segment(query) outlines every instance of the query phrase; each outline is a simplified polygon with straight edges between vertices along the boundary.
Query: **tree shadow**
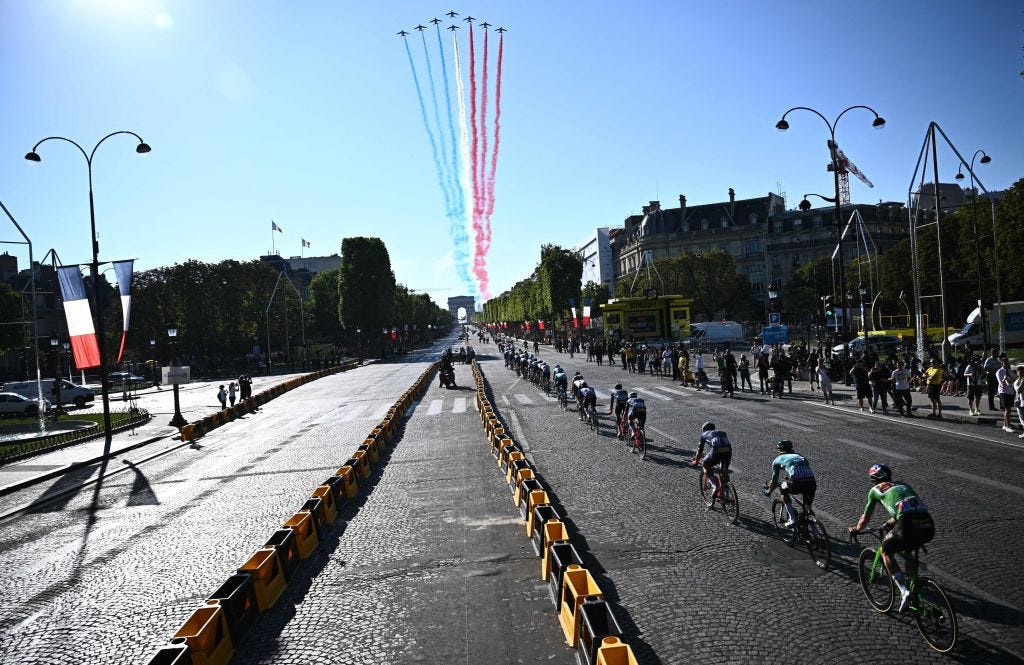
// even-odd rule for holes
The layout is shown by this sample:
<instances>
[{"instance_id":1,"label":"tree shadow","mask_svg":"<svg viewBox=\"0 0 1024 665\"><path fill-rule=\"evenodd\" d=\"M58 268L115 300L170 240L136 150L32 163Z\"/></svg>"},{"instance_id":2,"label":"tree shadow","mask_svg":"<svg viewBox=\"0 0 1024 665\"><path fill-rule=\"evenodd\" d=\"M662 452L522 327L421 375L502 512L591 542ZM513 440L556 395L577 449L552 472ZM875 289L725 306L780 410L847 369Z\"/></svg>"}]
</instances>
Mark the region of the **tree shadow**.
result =
<instances>
[{"instance_id":1,"label":"tree shadow","mask_svg":"<svg viewBox=\"0 0 1024 665\"><path fill-rule=\"evenodd\" d=\"M131 488L127 506L159 505L160 503L147 478L137 466L128 460L121 460L134 472L135 477Z\"/></svg>"}]
</instances>

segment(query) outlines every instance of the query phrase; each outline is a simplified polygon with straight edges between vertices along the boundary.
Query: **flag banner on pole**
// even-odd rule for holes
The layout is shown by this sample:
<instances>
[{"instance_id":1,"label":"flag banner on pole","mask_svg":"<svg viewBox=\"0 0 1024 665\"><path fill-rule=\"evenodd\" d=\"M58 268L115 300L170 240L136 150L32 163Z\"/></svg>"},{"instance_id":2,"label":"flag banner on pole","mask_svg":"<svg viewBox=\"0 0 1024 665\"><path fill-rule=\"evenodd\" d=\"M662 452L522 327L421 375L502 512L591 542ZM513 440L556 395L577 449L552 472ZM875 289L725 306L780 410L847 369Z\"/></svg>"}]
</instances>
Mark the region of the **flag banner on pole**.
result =
<instances>
[{"instance_id":1,"label":"flag banner on pole","mask_svg":"<svg viewBox=\"0 0 1024 665\"><path fill-rule=\"evenodd\" d=\"M57 269L69 335L76 366L80 369L89 369L100 366L100 355L90 305L87 297L79 265L73 266L63 266Z\"/></svg>"},{"instance_id":2,"label":"flag banner on pole","mask_svg":"<svg viewBox=\"0 0 1024 665\"><path fill-rule=\"evenodd\" d=\"M133 278L133 260L113 261L113 266L119 290L122 305L123 327L122 337L116 363L121 363L125 349L130 320L131 308L131 289Z\"/></svg>"},{"instance_id":3,"label":"flag banner on pole","mask_svg":"<svg viewBox=\"0 0 1024 665\"><path fill-rule=\"evenodd\" d=\"M276 231L283 234L283 230L280 226L276 225L276 222L272 221L272 231Z\"/></svg>"},{"instance_id":4,"label":"flag banner on pole","mask_svg":"<svg viewBox=\"0 0 1024 665\"><path fill-rule=\"evenodd\" d=\"M538 326L540 330L545 330L545 322L542 320L538 320Z\"/></svg>"},{"instance_id":5,"label":"flag banner on pole","mask_svg":"<svg viewBox=\"0 0 1024 665\"><path fill-rule=\"evenodd\" d=\"M304 239L301 239L303 249L304 248L310 248L312 244Z\"/></svg>"},{"instance_id":6,"label":"flag banner on pole","mask_svg":"<svg viewBox=\"0 0 1024 665\"><path fill-rule=\"evenodd\" d=\"M574 322L577 317L577 310L575 306L571 306L571 312Z\"/></svg>"},{"instance_id":7,"label":"flag banner on pole","mask_svg":"<svg viewBox=\"0 0 1024 665\"><path fill-rule=\"evenodd\" d=\"M586 329L590 324L591 306L589 304L585 304L583 308L583 325Z\"/></svg>"}]
</instances>

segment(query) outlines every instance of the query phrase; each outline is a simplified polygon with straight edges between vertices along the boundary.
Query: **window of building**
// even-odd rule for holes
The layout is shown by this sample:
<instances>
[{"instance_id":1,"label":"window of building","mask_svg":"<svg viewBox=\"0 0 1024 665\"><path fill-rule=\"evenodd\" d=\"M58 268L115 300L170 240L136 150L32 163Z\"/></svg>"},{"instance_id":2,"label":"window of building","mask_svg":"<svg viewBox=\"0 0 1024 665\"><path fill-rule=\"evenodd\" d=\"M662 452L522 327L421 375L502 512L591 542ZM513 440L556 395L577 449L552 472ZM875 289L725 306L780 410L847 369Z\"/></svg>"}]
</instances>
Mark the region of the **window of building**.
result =
<instances>
[{"instance_id":1,"label":"window of building","mask_svg":"<svg viewBox=\"0 0 1024 665\"><path fill-rule=\"evenodd\" d=\"M791 258L793 269L799 268L801 264L801 258L799 254L793 254Z\"/></svg>"},{"instance_id":2,"label":"window of building","mask_svg":"<svg viewBox=\"0 0 1024 665\"><path fill-rule=\"evenodd\" d=\"M762 250L761 238L747 238L745 241L745 251L746 255L750 255L759 254Z\"/></svg>"},{"instance_id":3,"label":"window of building","mask_svg":"<svg viewBox=\"0 0 1024 665\"><path fill-rule=\"evenodd\" d=\"M795 218L793 221L793 231L798 232L801 230L802 226L802 221L804 221L800 218Z\"/></svg>"},{"instance_id":4,"label":"window of building","mask_svg":"<svg viewBox=\"0 0 1024 665\"><path fill-rule=\"evenodd\" d=\"M772 231L775 233L779 233L783 231L783 224L782 220L777 220L772 225Z\"/></svg>"},{"instance_id":5,"label":"window of building","mask_svg":"<svg viewBox=\"0 0 1024 665\"><path fill-rule=\"evenodd\" d=\"M720 227L723 228L727 228L728 226L728 220L725 216L721 216L723 217L720 217Z\"/></svg>"},{"instance_id":6,"label":"window of building","mask_svg":"<svg viewBox=\"0 0 1024 665\"><path fill-rule=\"evenodd\" d=\"M816 215L813 219L813 226L816 228L821 228L823 224L823 221L821 216L820 215Z\"/></svg>"},{"instance_id":7,"label":"window of building","mask_svg":"<svg viewBox=\"0 0 1024 665\"><path fill-rule=\"evenodd\" d=\"M750 217L750 224L753 225L757 225L759 221L759 218L757 214L751 214Z\"/></svg>"},{"instance_id":8,"label":"window of building","mask_svg":"<svg viewBox=\"0 0 1024 665\"><path fill-rule=\"evenodd\" d=\"M707 219L706 218L701 220L701 226L702 230L708 230L709 228L709 223Z\"/></svg>"},{"instance_id":9,"label":"window of building","mask_svg":"<svg viewBox=\"0 0 1024 665\"><path fill-rule=\"evenodd\" d=\"M747 266L747 278L752 290L757 293L764 291L764 267L761 265L753 265L751 266Z\"/></svg>"}]
</instances>

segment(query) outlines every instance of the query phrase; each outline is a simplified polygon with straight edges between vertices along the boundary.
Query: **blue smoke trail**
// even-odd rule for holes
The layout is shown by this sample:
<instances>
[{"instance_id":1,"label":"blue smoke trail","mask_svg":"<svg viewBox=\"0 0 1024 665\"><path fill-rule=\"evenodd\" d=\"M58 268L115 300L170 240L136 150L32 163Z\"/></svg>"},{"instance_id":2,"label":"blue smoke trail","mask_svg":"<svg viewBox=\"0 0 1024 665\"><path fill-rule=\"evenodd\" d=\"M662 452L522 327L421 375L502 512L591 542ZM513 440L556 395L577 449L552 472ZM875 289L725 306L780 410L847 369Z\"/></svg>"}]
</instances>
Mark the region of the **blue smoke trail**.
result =
<instances>
[{"instance_id":1,"label":"blue smoke trail","mask_svg":"<svg viewBox=\"0 0 1024 665\"><path fill-rule=\"evenodd\" d=\"M470 256L470 242L466 227L465 196L459 176L459 164L455 124L450 93L450 85L444 48L439 27L435 24L440 56L448 124L448 144L450 148L449 157L450 173L454 190L454 205L449 211L450 231L453 243L455 266L459 278L471 293L476 293L476 285L469 272Z\"/></svg>"},{"instance_id":2,"label":"blue smoke trail","mask_svg":"<svg viewBox=\"0 0 1024 665\"><path fill-rule=\"evenodd\" d=\"M446 202L446 216L452 216L454 189L451 183L452 178L448 171L450 165L445 156L445 137L442 128L437 98L436 87L432 69L432 65L424 34L422 30L420 32L423 49L428 72L434 119L440 150L440 163L442 168Z\"/></svg>"},{"instance_id":3,"label":"blue smoke trail","mask_svg":"<svg viewBox=\"0 0 1024 665\"><path fill-rule=\"evenodd\" d=\"M445 185L443 172L434 135L429 124L427 113L424 102L418 77L415 66L407 40L403 38L410 66L414 80L416 90L421 112L422 119L430 141L435 168L438 174L439 184L444 195L446 210L451 208L449 190Z\"/></svg>"}]
</instances>

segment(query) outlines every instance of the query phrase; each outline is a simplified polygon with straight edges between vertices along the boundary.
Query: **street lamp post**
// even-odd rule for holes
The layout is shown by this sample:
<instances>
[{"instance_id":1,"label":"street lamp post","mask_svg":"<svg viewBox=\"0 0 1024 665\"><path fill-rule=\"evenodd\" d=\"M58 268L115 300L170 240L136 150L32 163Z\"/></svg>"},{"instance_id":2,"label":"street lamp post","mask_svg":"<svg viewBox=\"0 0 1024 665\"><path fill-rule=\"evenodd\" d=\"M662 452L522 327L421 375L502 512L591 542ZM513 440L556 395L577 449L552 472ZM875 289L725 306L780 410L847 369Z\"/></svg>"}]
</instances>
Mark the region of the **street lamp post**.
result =
<instances>
[{"instance_id":1,"label":"street lamp post","mask_svg":"<svg viewBox=\"0 0 1024 665\"><path fill-rule=\"evenodd\" d=\"M63 342L62 345L64 351L64 355L65 361L67 365L68 371L68 380L70 384L72 381L72 377L71 360L69 356L70 342Z\"/></svg>"},{"instance_id":2,"label":"street lamp post","mask_svg":"<svg viewBox=\"0 0 1024 665\"><path fill-rule=\"evenodd\" d=\"M176 427L182 427L188 422L181 413L180 409L179 392L179 385L176 379L173 383L173 392L175 413L168 425ZM173 354L173 358L170 364L171 367L181 366L177 358L176 348L177 328L173 325L169 325L167 331L169 339L170 337Z\"/></svg>"},{"instance_id":3,"label":"street lamp post","mask_svg":"<svg viewBox=\"0 0 1024 665\"><path fill-rule=\"evenodd\" d=\"M55 335L50 338L51 349L53 353L54 363L54 394L56 402L54 410L55 417L63 413L62 403L60 390L61 388L60 349L59 351L60 343L58 337Z\"/></svg>"},{"instance_id":4,"label":"street lamp post","mask_svg":"<svg viewBox=\"0 0 1024 665\"><path fill-rule=\"evenodd\" d=\"M839 280L838 289L840 294L846 293L845 272L842 241L840 187L839 180L838 145L835 139L835 133L839 120L850 110L861 108L871 112L875 116L871 126L879 130L885 125L885 121L873 108L863 105L854 105L845 109L831 122L822 114L813 108L800 106L787 110L776 124L776 130L785 131L790 127L785 117L791 112L797 110L802 110L810 112L821 118L829 128L830 138L827 144L830 154L830 169L833 173L835 196L834 218L837 235L837 256L839 263ZM847 319L844 307L844 316L842 322L842 330L844 350L844 363L849 363L849 336ZM844 370L847 386L850 380L848 373Z\"/></svg>"},{"instance_id":5,"label":"street lamp post","mask_svg":"<svg viewBox=\"0 0 1024 665\"><path fill-rule=\"evenodd\" d=\"M99 363L104 422L104 433L105 441L104 458L109 453L112 433L108 389L108 375L105 354L106 349L104 321L99 280L99 243L96 228L93 186L92 164L97 149L108 139L114 136L124 134L131 135L139 141L135 151L139 154L150 153L151 148L139 135L129 131L122 130L113 132L100 139L89 153L79 144L73 140L60 136L51 136L38 141L25 156L26 160L37 163L41 162L41 157L37 151L41 144L51 140L65 141L79 149L87 163L89 194L89 205L92 248L92 261L90 265L90 272L93 288L93 295L96 314L96 332L99 355Z\"/></svg>"},{"instance_id":6,"label":"street lamp post","mask_svg":"<svg viewBox=\"0 0 1024 665\"><path fill-rule=\"evenodd\" d=\"M984 306L981 262L980 241L978 232L976 207L977 203L977 192L973 170L974 166L974 160L981 154L980 164L987 164L991 162L991 157L983 150L979 149L973 154L969 169L971 177L972 205L972 222L976 253L976 261L977 267L976 271L978 286L977 298L983 334L983 345L987 349L991 343L986 319ZM958 182L964 179L961 165L955 178ZM995 236L992 241L995 242Z\"/></svg>"},{"instance_id":7,"label":"street lamp post","mask_svg":"<svg viewBox=\"0 0 1024 665\"><path fill-rule=\"evenodd\" d=\"M358 361L361 361L362 357L360 335L361 337L361 328L357 327L356 331L357 333L357 339L356 356Z\"/></svg>"},{"instance_id":8,"label":"street lamp post","mask_svg":"<svg viewBox=\"0 0 1024 665\"><path fill-rule=\"evenodd\" d=\"M860 297L859 304L861 322L860 324L861 328L864 332L865 336L867 335L867 328L865 322L865 314L864 301L867 291L862 282L858 286L858 292Z\"/></svg>"}]
</instances>

